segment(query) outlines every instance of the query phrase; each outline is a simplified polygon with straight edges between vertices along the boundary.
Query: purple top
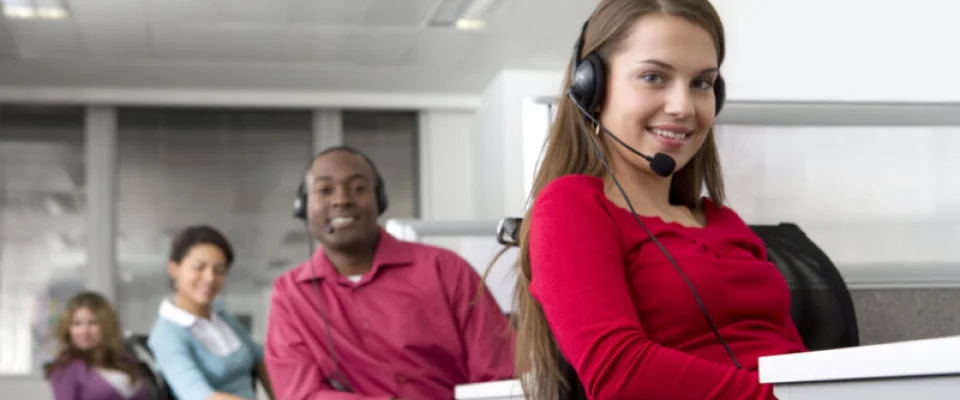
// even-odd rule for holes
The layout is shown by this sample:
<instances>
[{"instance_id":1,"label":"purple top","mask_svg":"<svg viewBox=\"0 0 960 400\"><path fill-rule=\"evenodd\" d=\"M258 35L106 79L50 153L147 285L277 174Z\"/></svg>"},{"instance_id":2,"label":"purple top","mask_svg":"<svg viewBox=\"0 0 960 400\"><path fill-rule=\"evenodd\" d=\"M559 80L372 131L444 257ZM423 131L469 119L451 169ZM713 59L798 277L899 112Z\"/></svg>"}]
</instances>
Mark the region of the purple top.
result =
<instances>
[{"instance_id":1,"label":"purple top","mask_svg":"<svg viewBox=\"0 0 960 400\"><path fill-rule=\"evenodd\" d=\"M124 383L110 377L110 373L104 373L95 368L90 368L81 360L75 360L53 372L50 379L55 400L148 400L146 385L140 383L133 389L126 388Z\"/></svg>"}]
</instances>

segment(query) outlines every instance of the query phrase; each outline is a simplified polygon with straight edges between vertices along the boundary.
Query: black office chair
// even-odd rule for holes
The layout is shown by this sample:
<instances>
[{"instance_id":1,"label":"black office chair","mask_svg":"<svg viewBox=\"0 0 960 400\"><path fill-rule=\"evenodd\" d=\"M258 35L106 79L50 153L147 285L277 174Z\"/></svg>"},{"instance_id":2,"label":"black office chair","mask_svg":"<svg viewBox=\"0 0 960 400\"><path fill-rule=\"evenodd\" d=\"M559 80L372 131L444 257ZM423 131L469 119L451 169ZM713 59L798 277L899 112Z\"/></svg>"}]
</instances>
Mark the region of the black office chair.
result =
<instances>
[{"instance_id":1,"label":"black office chair","mask_svg":"<svg viewBox=\"0 0 960 400\"><path fill-rule=\"evenodd\" d=\"M128 350L136 357L141 370L142 375L149 378L147 382L151 393L151 399L160 400L178 400L166 383L160 371L157 369L153 354L147 344L148 336L140 334L128 334L125 339ZM257 383L258 378L256 368L251 371L254 392L257 391Z\"/></svg>"},{"instance_id":2,"label":"black office chair","mask_svg":"<svg viewBox=\"0 0 960 400\"><path fill-rule=\"evenodd\" d=\"M807 348L812 351L857 346L859 345L859 335L855 309L850 293L840 273L827 256L797 225L790 223L782 223L778 225L751 225L750 227L763 241L767 248L769 260L773 262L784 276L790 288L792 301L791 316Z\"/></svg>"},{"instance_id":3,"label":"black office chair","mask_svg":"<svg viewBox=\"0 0 960 400\"><path fill-rule=\"evenodd\" d=\"M805 345L811 351L855 346L859 345L858 327L854 306L848 289L838 270L826 255L796 224L782 223L778 225L753 225L749 227L765 242L769 258L785 277L791 292L791 316ZM559 400L586 400L585 391L573 367L561 357L561 371L570 388L560 392ZM517 245L516 237L522 220L518 218L508 218L500 221L496 238L503 245Z\"/></svg>"},{"instance_id":4,"label":"black office chair","mask_svg":"<svg viewBox=\"0 0 960 400\"><path fill-rule=\"evenodd\" d=\"M146 382L151 393L150 399L161 400L175 400L173 393L167 385L160 372L157 368L153 354L147 344L148 337L146 335L130 333L125 337L125 343L128 350L136 359L142 376L147 377Z\"/></svg>"}]
</instances>

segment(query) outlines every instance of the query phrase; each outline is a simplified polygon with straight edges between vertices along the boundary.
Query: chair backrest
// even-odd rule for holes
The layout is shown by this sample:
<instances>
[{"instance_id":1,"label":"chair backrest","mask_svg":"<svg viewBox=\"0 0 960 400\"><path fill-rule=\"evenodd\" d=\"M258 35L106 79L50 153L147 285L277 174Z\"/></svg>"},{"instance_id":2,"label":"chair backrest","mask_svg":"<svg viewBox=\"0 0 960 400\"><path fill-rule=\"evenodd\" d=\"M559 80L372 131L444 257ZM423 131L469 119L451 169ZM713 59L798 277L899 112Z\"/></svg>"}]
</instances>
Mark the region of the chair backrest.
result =
<instances>
[{"instance_id":1,"label":"chair backrest","mask_svg":"<svg viewBox=\"0 0 960 400\"><path fill-rule=\"evenodd\" d=\"M806 347L811 350L819 350L855 346L859 345L858 327L854 306L848 289L838 270L826 255L796 224L782 223L778 225L751 225L750 227L766 245L769 260L774 263L786 280L791 292L791 316ZM559 400L586 400L585 391L573 367L561 357L560 369L562 374L570 385L569 389L561 392ZM501 222L501 227L497 233L498 240L503 244L517 243L515 236L521 220L511 217L507 223Z\"/></svg>"},{"instance_id":2,"label":"chair backrest","mask_svg":"<svg viewBox=\"0 0 960 400\"><path fill-rule=\"evenodd\" d=\"M768 257L782 273L790 288L792 301L791 316L808 350L821 350L855 346L859 345L859 336L857 320L853 302L849 291L839 271L826 255L797 225L790 223L782 223L778 225L751 225L751 229L764 241L768 251Z\"/></svg>"},{"instance_id":3,"label":"chair backrest","mask_svg":"<svg viewBox=\"0 0 960 400\"><path fill-rule=\"evenodd\" d=\"M129 352L137 359L141 374L147 378L147 383L152 394L151 398L158 400L176 400L171 390L170 390L157 367L153 354L147 344L147 336L139 334L128 334L125 339L125 343Z\"/></svg>"}]
</instances>

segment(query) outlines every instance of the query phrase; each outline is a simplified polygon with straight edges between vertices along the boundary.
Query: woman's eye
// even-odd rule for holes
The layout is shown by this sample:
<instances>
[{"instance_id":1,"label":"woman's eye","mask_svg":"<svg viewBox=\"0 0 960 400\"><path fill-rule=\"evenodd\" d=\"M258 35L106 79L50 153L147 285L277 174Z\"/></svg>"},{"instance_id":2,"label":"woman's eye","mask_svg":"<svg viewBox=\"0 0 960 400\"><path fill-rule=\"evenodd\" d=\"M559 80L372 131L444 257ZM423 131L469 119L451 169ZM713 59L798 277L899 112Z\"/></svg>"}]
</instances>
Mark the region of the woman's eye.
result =
<instances>
[{"instance_id":1,"label":"woman's eye","mask_svg":"<svg viewBox=\"0 0 960 400\"><path fill-rule=\"evenodd\" d=\"M644 74L641 78L645 81L651 83L662 83L664 80L664 78L658 74L653 73L647 73L649 74Z\"/></svg>"},{"instance_id":2,"label":"woman's eye","mask_svg":"<svg viewBox=\"0 0 960 400\"><path fill-rule=\"evenodd\" d=\"M714 84L712 80L706 79L698 79L693 82L693 87L697 89L706 90L710 90L712 89Z\"/></svg>"}]
</instances>

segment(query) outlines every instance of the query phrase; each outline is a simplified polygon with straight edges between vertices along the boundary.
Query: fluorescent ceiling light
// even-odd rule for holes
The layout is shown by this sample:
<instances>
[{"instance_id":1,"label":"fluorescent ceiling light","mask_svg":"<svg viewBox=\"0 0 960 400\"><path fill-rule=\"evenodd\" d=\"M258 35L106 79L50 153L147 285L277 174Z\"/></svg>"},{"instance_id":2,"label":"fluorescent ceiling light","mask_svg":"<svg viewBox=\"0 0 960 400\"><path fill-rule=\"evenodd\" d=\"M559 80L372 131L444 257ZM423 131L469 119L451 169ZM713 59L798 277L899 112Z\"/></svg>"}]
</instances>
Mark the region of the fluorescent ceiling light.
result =
<instances>
[{"instance_id":1,"label":"fluorescent ceiling light","mask_svg":"<svg viewBox=\"0 0 960 400\"><path fill-rule=\"evenodd\" d=\"M448 27L452 26L462 30L480 30L486 27L487 14L496 0L444 0L437 9L428 24L432 26Z\"/></svg>"},{"instance_id":2,"label":"fluorescent ceiling light","mask_svg":"<svg viewBox=\"0 0 960 400\"><path fill-rule=\"evenodd\" d=\"M68 15L67 10L60 0L0 0L0 4L2 4L4 16L11 19L44 19L53 20L66 18Z\"/></svg>"},{"instance_id":3,"label":"fluorescent ceiling light","mask_svg":"<svg viewBox=\"0 0 960 400\"><path fill-rule=\"evenodd\" d=\"M465 19L458 19L455 25L457 29L464 30L480 30L484 29L486 25L484 21L479 20Z\"/></svg>"}]
</instances>

